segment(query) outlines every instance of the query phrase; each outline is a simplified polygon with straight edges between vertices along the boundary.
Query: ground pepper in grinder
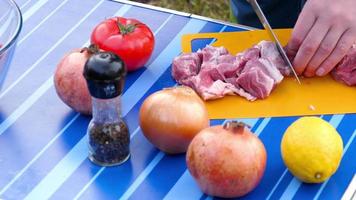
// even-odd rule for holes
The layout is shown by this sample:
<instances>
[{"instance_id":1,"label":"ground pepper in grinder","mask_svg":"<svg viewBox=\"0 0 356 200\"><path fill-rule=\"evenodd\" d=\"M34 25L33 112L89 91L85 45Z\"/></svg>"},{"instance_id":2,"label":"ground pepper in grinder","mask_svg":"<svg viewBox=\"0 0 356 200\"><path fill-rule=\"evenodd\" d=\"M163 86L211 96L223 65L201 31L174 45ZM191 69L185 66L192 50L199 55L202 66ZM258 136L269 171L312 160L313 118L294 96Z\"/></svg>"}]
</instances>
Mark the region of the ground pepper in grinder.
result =
<instances>
[{"instance_id":1,"label":"ground pepper in grinder","mask_svg":"<svg viewBox=\"0 0 356 200\"><path fill-rule=\"evenodd\" d=\"M89 145L89 159L96 164L103 166L109 166L118 165L126 161L129 157L129 145L130 141L129 132L127 126L121 117L121 110L120 97L122 93L126 74L126 70L125 65L121 59L115 54L108 52L100 52L90 57L85 65L83 74L86 79L89 91L92 97L93 117L88 127Z\"/></svg>"}]
</instances>

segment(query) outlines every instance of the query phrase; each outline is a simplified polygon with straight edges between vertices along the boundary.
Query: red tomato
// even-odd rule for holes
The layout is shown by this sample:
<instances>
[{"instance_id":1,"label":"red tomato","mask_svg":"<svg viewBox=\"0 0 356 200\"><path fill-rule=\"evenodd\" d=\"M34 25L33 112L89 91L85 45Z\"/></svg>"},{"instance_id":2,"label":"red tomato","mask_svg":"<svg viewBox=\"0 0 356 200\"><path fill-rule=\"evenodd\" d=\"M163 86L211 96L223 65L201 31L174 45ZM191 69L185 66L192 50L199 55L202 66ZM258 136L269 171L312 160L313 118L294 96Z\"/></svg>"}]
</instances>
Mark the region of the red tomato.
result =
<instances>
[{"instance_id":1,"label":"red tomato","mask_svg":"<svg viewBox=\"0 0 356 200\"><path fill-rule=\"evenodd\" d=\"M120 17L115 17L106 20L97 25L94 29L91 35L91 43L96 45L102 50L106 51L110 51L118 55L125 63L128 71L133 71L139 68L144 66L150 57L153 51L154 47L154 36L152 32L148 26L137 20L133 19L128 19Z\"/></svg>"}]
</instances>

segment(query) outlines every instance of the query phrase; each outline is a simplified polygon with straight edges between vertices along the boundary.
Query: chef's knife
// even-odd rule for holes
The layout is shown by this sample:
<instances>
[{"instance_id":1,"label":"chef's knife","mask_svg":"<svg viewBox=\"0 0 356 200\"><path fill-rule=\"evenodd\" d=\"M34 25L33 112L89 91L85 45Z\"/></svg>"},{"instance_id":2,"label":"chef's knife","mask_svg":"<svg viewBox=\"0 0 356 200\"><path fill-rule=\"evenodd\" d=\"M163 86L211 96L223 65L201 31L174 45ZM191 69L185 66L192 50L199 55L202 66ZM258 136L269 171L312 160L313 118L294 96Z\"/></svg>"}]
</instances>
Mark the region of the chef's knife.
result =
<instances>
[{"instance_id":1,"label":"chef's knife","mask_svg":"<svg viewBox=\"0 0 356 200\"><path fill-rule=\"evenodd\" d=\"M281 44L276 36L273 31L271 27L261 9L259 5L256 0L247 0L251 5L254 11L257 15L258 17L265 29L269 34L276 44L277 48L281 55L283 59L290 69L292 70L293 74L300 85L301 83L292 65L283 49L282 45Z\"/></svg>"}]
</instances>

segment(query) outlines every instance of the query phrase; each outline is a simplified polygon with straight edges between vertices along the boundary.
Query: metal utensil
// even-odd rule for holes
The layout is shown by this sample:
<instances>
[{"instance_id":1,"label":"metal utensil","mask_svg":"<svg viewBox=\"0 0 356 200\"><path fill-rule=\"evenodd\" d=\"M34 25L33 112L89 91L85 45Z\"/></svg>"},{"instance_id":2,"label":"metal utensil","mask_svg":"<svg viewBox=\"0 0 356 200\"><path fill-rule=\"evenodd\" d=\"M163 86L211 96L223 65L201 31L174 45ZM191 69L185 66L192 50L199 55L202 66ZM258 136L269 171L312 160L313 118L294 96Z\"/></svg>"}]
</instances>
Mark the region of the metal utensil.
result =
<instances>
[{"instance_id":1,"label":"metal utensil","mask_svg":"<svg viewBox=\"0 0 356 200\"><path fill-rule=\"evenodd\" d=\"M286 54L284 51L282 46L272 29L256 0L247 0L251 5L254 11L257 15L263 26L267 31L276 44L276 46L281 55L283 59L287 64L290 69L292 70L293 74L298 82L300 84L301 84L300 80Z\"/></svg>"}]
</instances>

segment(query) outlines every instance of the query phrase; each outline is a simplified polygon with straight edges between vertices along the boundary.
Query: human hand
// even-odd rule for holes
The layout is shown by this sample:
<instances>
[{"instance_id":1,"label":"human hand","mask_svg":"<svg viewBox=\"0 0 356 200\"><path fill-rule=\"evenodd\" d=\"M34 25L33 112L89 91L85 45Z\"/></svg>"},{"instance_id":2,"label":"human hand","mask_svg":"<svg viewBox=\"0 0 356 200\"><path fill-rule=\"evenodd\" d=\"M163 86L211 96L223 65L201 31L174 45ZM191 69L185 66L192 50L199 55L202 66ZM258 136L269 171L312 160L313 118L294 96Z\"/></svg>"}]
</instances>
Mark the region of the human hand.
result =
<instances>
[{"instance_id":1,"label":"human hand","mask_svg":"<svg viewBox=\"0 0 356 200\"><path fill-rule=\"evenodd\" d=\"M287 46L287 54L293 58L294 56L293 65L297 73L301 75L302 74L307 77L318 76L323 76L329 73L345 55L352 45L356 40L356 0L308 0L305 5L298 19L293 31L291 39Z\"/></svg>"}]
</instances>

